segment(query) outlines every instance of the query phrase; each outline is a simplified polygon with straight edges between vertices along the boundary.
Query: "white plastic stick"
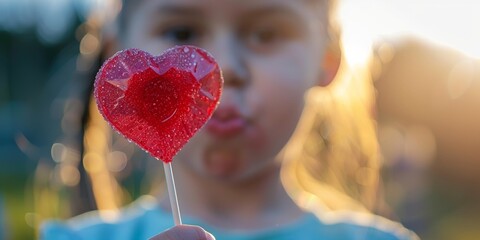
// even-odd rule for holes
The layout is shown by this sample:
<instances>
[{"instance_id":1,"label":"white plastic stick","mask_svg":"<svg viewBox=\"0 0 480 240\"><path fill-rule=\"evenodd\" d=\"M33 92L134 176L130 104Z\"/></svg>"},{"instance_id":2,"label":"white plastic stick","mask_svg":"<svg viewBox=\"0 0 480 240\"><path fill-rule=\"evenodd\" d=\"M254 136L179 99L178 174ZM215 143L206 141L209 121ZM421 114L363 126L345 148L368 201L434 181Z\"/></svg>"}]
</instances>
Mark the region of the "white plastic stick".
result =
<instances>
[{"instance_id":1,"label":"white plastic stick","mask_svg":"<svg viewBox=\"0 0 480 240\"><path fill-rule=\"evenodd\" d=\"M164 168L167 186L169 198L170 202L175 225L182 225L182 222L179 208L177 196L175 186L172 168L171 162L169 163L165 163L164 161Z\"/></svg>"}]
</instances>

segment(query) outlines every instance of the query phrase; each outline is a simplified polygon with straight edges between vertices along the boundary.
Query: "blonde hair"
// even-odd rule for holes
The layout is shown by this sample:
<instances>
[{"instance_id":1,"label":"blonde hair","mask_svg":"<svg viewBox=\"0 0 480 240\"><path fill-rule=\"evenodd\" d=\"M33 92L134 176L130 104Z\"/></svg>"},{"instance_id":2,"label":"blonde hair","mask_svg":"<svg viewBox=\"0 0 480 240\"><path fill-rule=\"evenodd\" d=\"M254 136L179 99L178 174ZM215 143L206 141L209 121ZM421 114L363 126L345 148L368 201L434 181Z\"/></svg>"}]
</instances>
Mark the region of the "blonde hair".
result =
<instances>
[{"instance_id":1,"label":"blonde hair","mask_svg":"<svg viewBox=\"0 0 480 240\"><path fill-rule=\"evenodd\" d=\"M284 154L285 158L282 176L285 185L294 198L298 200L300 205L304 205L305 197L314 198L320 201L331 209L373 210L376 206L379 173L379 156L374 123L370 112L371 100L366 93L359 94L354 92L372 91L367 83L362 84L359 80L350 80L357 88L352 86L341 90L343 83L338 83L330 89L313 89L306 95L307 101L305 110L296 132L286 147Z\"/></svg>"},{"instance_id":2,"label":"blonde hair","mask_svg":"<svg viewBox=\"0 0 480 240\"><path fill-rule=\"evenodd\" d=\"M306 106L301 120L294 135L284 150L283 155L285 159L282 171L282 181L291 195L299 205L305 208L316 208L320 204L331 210L377 211L379 195L378 191L379 179L379 150L372 110L374 105L374 90L367 72L352 72L343 60L341 62L338 73L332 85L327 88L319 87L310 90L306 95ZM335 10L337 1L329 0L329 25L330 43L328 53L334 57L341 58L341 40L339 28L335 20Z\"/></svg>"}]
</instances>

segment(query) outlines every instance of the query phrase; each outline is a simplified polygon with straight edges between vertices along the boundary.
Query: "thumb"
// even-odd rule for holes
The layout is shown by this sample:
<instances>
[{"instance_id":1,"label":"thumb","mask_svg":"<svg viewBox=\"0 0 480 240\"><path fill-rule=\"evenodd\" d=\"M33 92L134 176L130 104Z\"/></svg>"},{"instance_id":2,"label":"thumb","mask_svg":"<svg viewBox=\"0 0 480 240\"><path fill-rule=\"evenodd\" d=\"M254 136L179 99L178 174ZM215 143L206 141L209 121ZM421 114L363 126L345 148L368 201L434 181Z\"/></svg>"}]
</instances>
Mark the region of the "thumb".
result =
<instances>
[{"instance_id":1,"label":"thumb","mask_svg":"<svg viewBox=\"0 0 480 240\"><path fill-rule=\"evenodd\" d=\"M152 240L215 240L214 236L206 231L202 228L198 226L188 225L180 225L171 228L149 239Z\"/></svg>"}]
</instances>

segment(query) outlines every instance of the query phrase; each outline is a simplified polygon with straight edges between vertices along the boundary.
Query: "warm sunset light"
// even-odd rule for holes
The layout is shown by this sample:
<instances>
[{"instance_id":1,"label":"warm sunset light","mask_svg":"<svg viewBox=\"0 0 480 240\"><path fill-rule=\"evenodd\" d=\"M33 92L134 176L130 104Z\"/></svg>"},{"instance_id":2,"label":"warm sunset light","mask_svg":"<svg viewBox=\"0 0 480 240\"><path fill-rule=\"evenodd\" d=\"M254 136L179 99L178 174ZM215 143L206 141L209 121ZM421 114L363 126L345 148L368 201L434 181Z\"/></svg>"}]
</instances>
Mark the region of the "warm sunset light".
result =
<instances>
[{"instance_id":1,"label":"warm sunset light","mask_svg":"<svg viewBox=\"0 0 480 240\"><path fill-rule=\"evenodd\" d=\"M414 0L392 1L374 0L366 1L346 0L341 2L339 13L339 19L342 24L342 29L344 36L344 47L347 60L354 65L363 63L369 55L371 45L383 38L391 38L405 36L415 36L441 45L445 45L462 52L472 57L480 58L480 13L480 2L472 0L444 1L432 0Z\"/></svg>"}]
</instances>

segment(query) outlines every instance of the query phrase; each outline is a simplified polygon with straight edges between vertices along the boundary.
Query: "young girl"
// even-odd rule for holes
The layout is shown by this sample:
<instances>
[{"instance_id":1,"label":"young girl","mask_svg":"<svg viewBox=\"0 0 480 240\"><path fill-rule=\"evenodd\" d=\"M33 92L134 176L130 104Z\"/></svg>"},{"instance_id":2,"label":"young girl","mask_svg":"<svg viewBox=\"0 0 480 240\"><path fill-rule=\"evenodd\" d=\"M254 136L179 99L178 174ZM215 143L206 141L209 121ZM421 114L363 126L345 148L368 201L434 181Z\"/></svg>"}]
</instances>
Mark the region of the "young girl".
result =
<instances>
[{"instance_id":1,"label":"young girl","mask_svg":"<svg viewBox=\"0 0 480 240\"><path fill-rule=\"evenodd\" d=\"M415 235L397 224L373 215L350 213L346 211L339 213L329 212L319 204L305 204L315 202L320 195L316 191L329 188L322 184L307 185L332 175L328 171L306 172L317 168L309 152L322 150L319 146L332 149L324 157L341 156L336 158L345 163L343 171L350 172L349 164L375 170L378 166L356 163L375 156L376 144L361 142L370 137L358 133L359 129L348 130L358 142L353 144L347 139L337 147L326 141L327 137L318 132L317 143L292 136L299 123L308 124L314 116L308 112L321 107L322 100L304 97L309 89L325 88L333 79L339 63L335 56L336 39L330 23L331 2L324 0L250 0L236 1L214 0L142 0L138 1L125 1L117 23L118 27L114 50L136 47L156 55L175 45L190 44L205 48L217 59L223 72L225 83L221 102L212 118L178 154L173 162L177 191L183 219L187 225L172 228L173 221L167 196L161 195L157 198L145 197L124 208L117 218L107 220L91 214L75 218L65 223L47 223L42 230L42 239L175 239L247 239L416 239ZM304 198L294 189L303 183L313 194ZM298 134L308 135L312 129L321 129L322 126L307 127L299 125ZM283 162L293 170L284 174L285 185L281 180L281 166ZM361 124L374 137L373 124L368 122ZM298 206L292 197L310 207L312 212ZM374 186L375 179L363 178L365 185ZM359 120L351 118L346 121L339 118L338 124ZM234 129L228 129L232 122L241 123ZM336 199L340 194L333 194L323 198ZM294 144L292 148L285 148L289 140ZM341 187L343 179L337 179L336 183ZM345 155L352 159L339 159ZM356 151L351 148L364 149Z\"/></svg>"}]
</instances>

